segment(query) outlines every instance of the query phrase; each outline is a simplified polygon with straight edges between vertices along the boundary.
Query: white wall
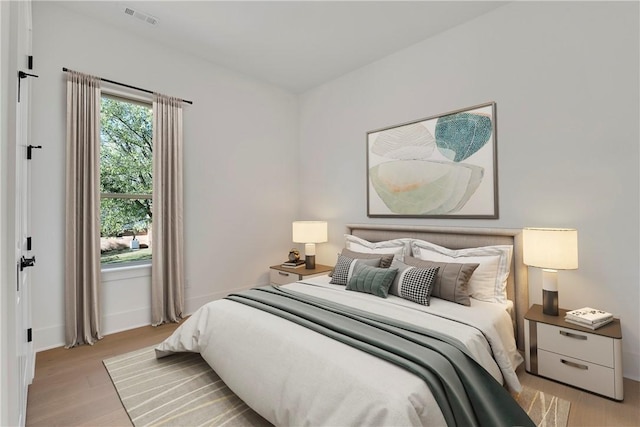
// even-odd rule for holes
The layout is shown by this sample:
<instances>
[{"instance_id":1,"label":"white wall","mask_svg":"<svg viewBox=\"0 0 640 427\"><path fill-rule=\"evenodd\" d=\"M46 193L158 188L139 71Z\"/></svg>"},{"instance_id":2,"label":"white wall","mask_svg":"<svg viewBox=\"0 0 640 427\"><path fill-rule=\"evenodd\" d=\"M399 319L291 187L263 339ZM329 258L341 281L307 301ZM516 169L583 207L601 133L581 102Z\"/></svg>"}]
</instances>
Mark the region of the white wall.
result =
<instances>
[{"instance_id":1,"label":"white wall","mask_svg":"<svg viewBox=\"0 0 640 427\"><path fill-rule=\"evenodd\" d=\"M580 270L560 272L562 307L596 306L614 312L623 322L625 376L640 379L639 208L638 3L515 2L303 94L299 99L286 92L77 15L51 2L34 3L34 55L38 80L34 85L34 143L45 146L33 159L34 235L39 267L33 270L35 340L39 349L61 344L63 319L65 96L63 66L194 100L194 106L185 106L185 190L188 311L239 286L267 282L267 265L279 262L290 245L291 219L329 219L330 243L318 245L318 262L333 263L346 223L355 222L509 227L538 226L566 226L579 228ZM370 219L366 217L365 132L488 101L497 101L500 220L420 220ZM138 277L126 282L119 280L105 282L106 323L112 331L148 322L147 279ZM541 302L538 270L530 271L531 303Z\"/></svg>"},{"instance_id":2,"label":"white wall","mask_svg":"<svg viewBox=\"0 0 640 427\"><path fill-rule=\"evenodd\" d=\"M301 214L330 220L330 243L318 246L318 262L331 263L343 242L344 224L354 222L506 227L543 226L576 227L579 232L579 270L560 272L560 306L570 308L594 306L616 313L622 319L624 376L640 380L639 249L639 17L638 2L515 2L302 94L300 101L300 142L301 190ZM366 184L365 135L368 131L482 103L496 100L500 218L496 220L369 219L366 215ZM541 303L540 275L538 269L530 269L530 303Z\"/></svg>"},{"instance_id":3,"label":"white wall","mask_svg":"<svg viewBox=\"0 0 640 427\"><path fill-rule=\"evenodd\" d=\"M191 100L193 104L184 106L185 232L186 271L189 286L186 290L186 311L190 313L207 301L224 296L232 290L268 282L268 266L280 262L290 247L290 225L297 211L297 204L291 197L296 194L297 158L297 97L281 89L258 82L181 52L153 43L92 19L78 15L54 2L35 2L33 6L34 24L34 72L40 76L33 86L33 142L44 147L35 153L33 163L33 235L38 267L33 270L34 338L37 350L62 345L64 317L64 196L66 95L64 67ZM102 297L104 334L150 323L148 268L127 277L125 273L119 272L105 277Z\"/></svg>"}]
</instances>

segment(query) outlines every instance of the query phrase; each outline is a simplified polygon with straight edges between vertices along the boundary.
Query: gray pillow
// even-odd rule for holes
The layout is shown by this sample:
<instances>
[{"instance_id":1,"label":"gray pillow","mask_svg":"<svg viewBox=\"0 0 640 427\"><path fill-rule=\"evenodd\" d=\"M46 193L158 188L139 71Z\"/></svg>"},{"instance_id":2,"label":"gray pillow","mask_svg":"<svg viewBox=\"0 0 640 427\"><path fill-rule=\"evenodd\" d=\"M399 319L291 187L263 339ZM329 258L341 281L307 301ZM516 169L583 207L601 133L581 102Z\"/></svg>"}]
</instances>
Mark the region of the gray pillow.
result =
<instances>
[{"instance_id":1,"label":"gray pillow","mask_svg":"<svg viewBox=\"0 0 640 427\"><path fill-rule=\"evenodd\" d=\"M369 266L362 263L355 264L352 277L349 280L346 289L348 290L367 293L383 298L387 298L388 291L398 271L397 269L391 268L381 268Z\"/></svg>"},{"instance_id":2,"label":"gray pillow","mask_svg":"<svg viewBox=\"0 0 640 427\"><path fill-rule=\"evenodd\" d=\"M468 283L473 273L480 264L475 263L471 264L437 262L417 259L413 257L407 256L404 260L405 264L421 268L431 268L438 267L438 271L434 281L431 296L436 297L467 306L470 306L469 291L469 287Z\"/></svg>"},{"instance_id":3,"label":"gray pillow","mask_svg":"<svg viewBox=\"0 0 640 427\"><path fill-rule=\"evenodd\" d=\"M355 259L340 255L339 256L333 271L332 278L329 284L347 285L351 276L349 273L353 271L352 265L353 263L354 270L356 265L361 264L378 267L380 262L380 258L362 259Z\"/></svg>"},{"instance_id":4,"label":"gray pillow","mask_svg":"<svg viewBox=\"0 0 640 427\"><path fill-rule=\"evenodd\" d=\"M399 269L390 288L389 293L414 302L429 306L431 293L433 288L433 284L438 271L438 267L422 268L407 265L397 260L392 261L391 268Z\"/></svg>"},{"instance_id":5,"label":"gray pillow","mask_svg":"<svg viewBox=\"0 0 640 427\"><path fill-rule=\"evenodd\" d=\"M389 268L394 258L394 254L386 254L368 253L364 253L352 251L346 248L344 248L340 254L354 259L367 259L380 258L380 268Z\"/></svg>"},{"instance_id":6,"label":"gray pillow","mask_svg":"<svg viewBox=\"0 0 640 427\"><path fill-rule=\"evenodd\" d=\"M389 268L394 258L394 254L387 254L365 253L357 252L344 248L340 254L349 258L356 259L381 259L378 267L383 268ZM332 277L334 273L335 267L329 274L330 277Z\"/></svg>"}]
</instances>

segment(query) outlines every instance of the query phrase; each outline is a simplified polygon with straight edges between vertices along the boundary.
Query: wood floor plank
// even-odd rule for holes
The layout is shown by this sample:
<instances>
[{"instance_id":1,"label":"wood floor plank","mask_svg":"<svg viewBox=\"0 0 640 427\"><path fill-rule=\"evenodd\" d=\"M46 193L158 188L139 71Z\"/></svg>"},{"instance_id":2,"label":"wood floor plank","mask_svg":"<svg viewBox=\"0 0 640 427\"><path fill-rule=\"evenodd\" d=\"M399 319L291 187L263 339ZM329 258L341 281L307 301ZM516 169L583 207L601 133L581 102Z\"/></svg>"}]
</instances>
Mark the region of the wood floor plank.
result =
<instances>
[{"instance_id":1,"label":"wood floor plank","mask_svg":"<svg viewBox=\"0 0 640 427\"><path fill-rule=\"evenodd\" d=\"M35 377L29 389L26 426L132 426L102 362L105 359L159 343L171 334L179 325L169 324L156 327L143 327L110 335L92 346L83 346L72 349L57 348L37 353ZM527 373L520 367L517 372L522 384L557 396L571 402L568 427L581 426L640 426L640 382L624 379L625 402L617 402Z\"/></svg>"},{"instance_id":2,"label":"wood floor plank","mask_svg":"<svg viewBox=\"0 0 640 427\"><path fill-rule=\"evenodd\" d=\"M143 327L107 336L92 346L81 346L73 349L57 348L41 352L36 355L35 378L29 387L26 426L132 426L129 418L120 401L102 361L108 358L159 343L171 334L180 325L176 324L167 324L156 327Z\"/></svg>"},{"instance_id":3,"label":"wood floor plank","mask_svg":"<svg viewBox=\"0 0 640 427\"><path fill-rule=\"evenodd\" d=\"M47 404L41 406L39 412L33 413L27 415L27 424L31 425L30 415L33 415L33 425L57 425L76 426L93 425L95 420L122 407L119 397L113 394L113 386L108 383L102 386L80 391L72 392L68 394L59 393L56 397L50 399Z\"/></svg>"},{"instance_id":4,"label":"wood floor plank","mask_svg":"<svg viewBox=\"0 0 640 427\"><path fill-rule=\"evenodd\" d=\"M130 426L132 425L128 416L123 408L107 413L100 417L93 419L91 425L93 427L102 427L125 426Z\"/></svg>"}]
</instances>

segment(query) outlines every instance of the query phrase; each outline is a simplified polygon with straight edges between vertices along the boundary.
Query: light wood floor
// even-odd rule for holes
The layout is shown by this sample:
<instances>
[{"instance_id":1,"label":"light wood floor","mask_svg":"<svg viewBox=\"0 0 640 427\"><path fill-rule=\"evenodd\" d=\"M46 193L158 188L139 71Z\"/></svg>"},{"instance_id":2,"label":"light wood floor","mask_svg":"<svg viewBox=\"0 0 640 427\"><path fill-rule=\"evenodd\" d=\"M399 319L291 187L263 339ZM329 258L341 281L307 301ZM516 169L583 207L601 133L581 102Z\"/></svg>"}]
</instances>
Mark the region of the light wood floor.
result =
<instances>
[{"instance_id":1,"label":"light wood floor","mask_svg":"<svg viewBox=\"0 0 640 427\"><path fill-rule=\"evenodd\" d=\"M605 398L562 384L529 374L525 370L521 365L517 371L521 384L556 396L571 402L568 424L569 427L604 426L640 426L640 382L624 378L624 402L619 402Z\"/></svg>"},{"instance_id":2,"label":"light wood floor","mask_svg":"<svg viewBox=\"0 0 640 427\"><path fill-rule=\"evenodd\" d=\"M35 378L29 389L26 426L132 426L102 363L103 359L158 343L173 332L178 325L170 324L154 328L149 326L107 336L93 346L84 346L72 349L59 348L37 353ZM625 400L621 403L604 398L528 374L520 367L518 373L522 384L557 396L571 402L568 426L640 426L640 383L626 379L624 384Z\"/></svg>"},{"instance_id":3,"label":"light wood floor","mask_svg":"<svg viewBox=\"0 0 640 427\"><path fill-rule=\"evenodd\" d=\"M123 407L107 372L103 365L102 360L131 351L159 343L168 336L177 328L178 324L167 324L157 327L148 326L106 336L91 347L87 345L70 349L58 348L37 353L34 379L29 388L28 394L26 426L132 426L128 416Z\"/></svg>"}]
</instances>

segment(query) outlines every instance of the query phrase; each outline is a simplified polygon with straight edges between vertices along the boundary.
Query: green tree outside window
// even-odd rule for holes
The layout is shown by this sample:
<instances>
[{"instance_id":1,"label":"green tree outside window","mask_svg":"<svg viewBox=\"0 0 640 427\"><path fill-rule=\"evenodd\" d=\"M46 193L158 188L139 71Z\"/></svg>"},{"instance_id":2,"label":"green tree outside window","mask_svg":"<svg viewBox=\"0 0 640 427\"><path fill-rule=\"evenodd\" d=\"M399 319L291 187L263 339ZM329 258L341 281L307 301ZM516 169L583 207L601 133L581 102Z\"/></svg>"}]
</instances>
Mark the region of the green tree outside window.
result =
<instances>
[{"instance_id":1,"label":"green tree outside window","mask_svg":"<svg viewBox=\"0 0 640 427\"><path fill-rule=\"evenodd\" d=\"M113 97L103 96L101 100L101 140L100 163L101 219L101 242L102 262L107 263L137 261L151 258L151 246L140 250L134 250L126 246L124 236L130 236L148 235L151 229L152 214L152 110L150 105L127 101Z\"/></svg>"}]
</instances>

